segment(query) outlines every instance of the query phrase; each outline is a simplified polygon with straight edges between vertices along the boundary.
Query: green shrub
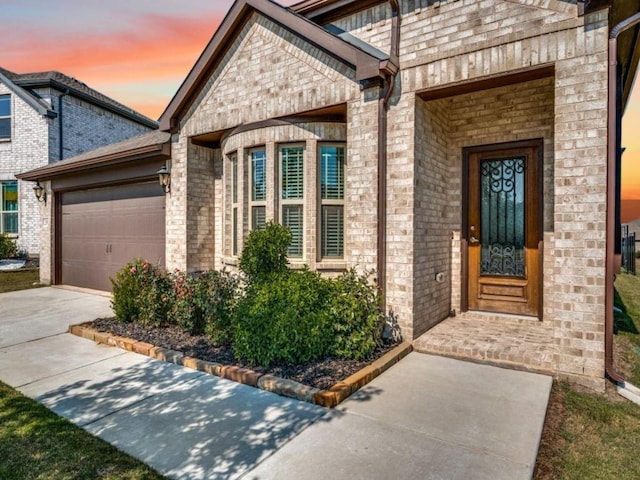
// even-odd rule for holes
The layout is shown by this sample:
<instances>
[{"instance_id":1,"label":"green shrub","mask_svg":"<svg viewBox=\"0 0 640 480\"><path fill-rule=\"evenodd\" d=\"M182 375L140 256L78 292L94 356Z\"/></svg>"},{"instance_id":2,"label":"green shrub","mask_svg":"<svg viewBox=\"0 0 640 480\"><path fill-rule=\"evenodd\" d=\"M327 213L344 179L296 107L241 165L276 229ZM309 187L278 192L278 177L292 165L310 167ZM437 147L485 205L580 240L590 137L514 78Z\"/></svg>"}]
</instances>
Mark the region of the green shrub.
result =
<instances>
[{"instance_id":1,"label":"green shrub","mask_svg":"<svg viewBox=\"0 0 640 480\"><path fill-rule=\"evenodd\" d=\"M136 322L156 326L166 325L169 310L172 304L172 281L164 270L145 261L136 259L117 272L115 279L111 279L113 287L113 296L111 305L117 319L121 322Z\"/></svg>"},{"instance_id":2,"label":"green shrub","mask_svg":"<svg viewBox=\"0 0 640 480\"><path fill-rule=\"evenodd\" d=\"M291 232L285 227L273 222L268 222L263 230L254 230L249 233L239 261L239 268L246 276L249 282L262 281L272 274L278 274L288 271L287 251L292 240Z\"/></svg>"},{"instance_id":3,"label":"green shrub","mask_svg":"<svg viewBox=\"0 0 640 480\"><path fill-rule=\"evenodd\" d=\"M331 309L334 341L331 353L340 358L344 358L361 360L372 354L381 341L382 330L384 326L385 317L380 305L377 286L369 282L369 275L359 275L354 268L333 280L334 288L334 293L331 304Z\"/></svg>"},{"instance_id":4,"label":"green shrub","mask_svg":"<svg viewBox=\"0 0 640 480\"><path fill-rule=\"evenodd\" d=\"M235 316L234 327L233 350L236 357L254 365L259 365L267 368L273 365L288 363L298 363L322 357L327 354L332 344L331 313L329 307L333 290L331 281L323 278L315 272L305 270L273 274L263 278L263 282L249 285L244 298L240 301Z\"/></svg>"},{"instance_id":5,"label":"green shrub","mask_svg":"<svg viewBox=\"0 0 640 480\"><path fill-rule=\"evenodd\" d=\"M176 272L173 276L173 285L174 295L170 315L173 322L192 334L200 334L205 333L213 345L220 345L229 343L231 336L231 326L233 313L239 294L239 284L238 277L225 271L209 271L196 275L189 275L183 272Z\"/></svg>"},{"instance_id":6,"label":"green shrub","mask_svg":"<svg viewBox=\"0 0 640 480\"><path fill-rule=\"evenodd\" d=\"M15 241L6 235L7 234L0 233L0 259L4 259L14 257L17 252L17 247Z\"/></svg>"}]
</instances>

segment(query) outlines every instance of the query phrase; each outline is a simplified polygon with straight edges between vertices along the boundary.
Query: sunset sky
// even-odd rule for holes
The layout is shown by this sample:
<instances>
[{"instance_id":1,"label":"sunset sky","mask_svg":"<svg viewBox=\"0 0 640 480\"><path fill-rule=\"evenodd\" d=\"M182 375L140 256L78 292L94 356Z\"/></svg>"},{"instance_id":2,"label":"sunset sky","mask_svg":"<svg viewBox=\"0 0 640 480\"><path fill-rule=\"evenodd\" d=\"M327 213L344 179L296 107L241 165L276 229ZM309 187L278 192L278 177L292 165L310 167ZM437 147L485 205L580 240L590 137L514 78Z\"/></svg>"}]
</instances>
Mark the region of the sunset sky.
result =
<instances>
[{"instance_id":1,"label":"sunset sky","mask_svg":"<svg viewBox=\"0 0 640 480\"><path fill-rule=\"evenodd\" d=\"M0 66L17 73L57 70L73 77L152 118L157 119L195 62L233 2L229 0L58 0L0 0L1 11L0 36L2 43ZM627 149L623 158L623 222L640 218L640 81L623 118L623 144ZM297 0L281 0L282 5L292 5Z\"/></svg>"}]
</instances>

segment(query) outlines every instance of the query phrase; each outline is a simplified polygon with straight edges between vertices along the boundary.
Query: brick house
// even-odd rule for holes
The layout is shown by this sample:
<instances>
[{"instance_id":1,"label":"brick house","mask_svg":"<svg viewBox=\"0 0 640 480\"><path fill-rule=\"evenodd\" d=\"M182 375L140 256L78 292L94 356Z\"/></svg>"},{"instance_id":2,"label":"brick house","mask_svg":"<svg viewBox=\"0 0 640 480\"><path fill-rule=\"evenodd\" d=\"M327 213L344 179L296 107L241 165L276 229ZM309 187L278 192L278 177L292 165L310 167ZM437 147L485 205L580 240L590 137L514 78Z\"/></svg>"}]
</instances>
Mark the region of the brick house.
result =
<instances>
[{"instance_id":1,"label":"brick house","mask_svg":"<svg viewBox=\"0 0 640 480\"><path fill-rule=\"evenodd\" d=\"M272 219L287 225L293 233L290 263L334 274L350 267L376 270L388 309L396 315L404 336L424 351L439 351L425 338L446 323L463 339L447 353L553 373L602 389L605 373L619 381L611 360L613 277L615 270L616 181L619 152L615 122L627 101L637 66L637 27L625 29L613 43L614 71L612 87L608 50L613 27L639 10L639 1L491 0L359 0L306 0L287 9L267 0L237 0L161 117L160 128L169 135L171 184L166 200L166 266L186 270L234 268L248 232ZM22 175L27 180L47 181L53 192L75 168L72 160L64 170L41 169ZM473 342L485 334L484 327L509 342L501 351L487 350L478 358ZM123 144L116 152L122 162L140 166L134 150ZM161 157L145 171L150 181Z\"/></svg>"},{"instance_id":2,"label":"brick house","mask_svg":"<svg viewBox=\"0 0 640 480\"><path fill-rule=\"evenodd\" d=\"M15 175L20 172L53 163L89 150L157 128L157 123L90 88L82 82L58 72L44 72L19 74L0 68L0 216L0 231L16 238L18 245L33 255L38 255L40 247L40 211L32 190L32 184L16 180Z\"/></svg>"}]
</instances>

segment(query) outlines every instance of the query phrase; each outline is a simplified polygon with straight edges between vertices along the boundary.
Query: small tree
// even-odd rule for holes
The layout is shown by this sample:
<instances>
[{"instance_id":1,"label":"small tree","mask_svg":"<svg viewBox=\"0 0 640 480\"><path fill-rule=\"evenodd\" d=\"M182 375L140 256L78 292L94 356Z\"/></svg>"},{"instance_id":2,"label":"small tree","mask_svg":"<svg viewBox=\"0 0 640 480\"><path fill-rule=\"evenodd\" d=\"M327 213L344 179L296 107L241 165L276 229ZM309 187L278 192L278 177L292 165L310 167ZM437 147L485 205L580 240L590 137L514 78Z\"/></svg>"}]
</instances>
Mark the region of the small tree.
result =
<instances>
[{"instance_id":1,"label":"small tree","mask_svg":"<svg viewBox=\"0 0 640 480\"><path fill-rule=\"evenodd\" d=\"M285 273L288 269L287 251L292 241L292 236L290 231L285 227L274 222L268 222L263 230L254 230L250 232L247 239L239 261L239 268L246 275L248 282L259 282L265 279L271 274Z\"/></svg>"}]
</instances>

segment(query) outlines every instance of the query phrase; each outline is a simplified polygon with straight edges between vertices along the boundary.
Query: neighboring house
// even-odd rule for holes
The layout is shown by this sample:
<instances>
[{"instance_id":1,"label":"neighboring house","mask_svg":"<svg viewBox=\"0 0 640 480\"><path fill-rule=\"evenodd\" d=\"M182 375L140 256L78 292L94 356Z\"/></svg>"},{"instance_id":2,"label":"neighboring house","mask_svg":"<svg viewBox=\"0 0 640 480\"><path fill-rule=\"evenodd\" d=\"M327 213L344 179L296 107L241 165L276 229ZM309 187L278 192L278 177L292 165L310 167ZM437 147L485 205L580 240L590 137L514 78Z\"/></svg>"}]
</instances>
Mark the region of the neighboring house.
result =
<instances>
[{"instance_id":1,"label":"neighboring house","mask_svg":"<svg viewBox=\"0 0 640 480\"><path fill-rule=\"evenodd\" d=\"M157 123L150 119L92 89L80 81L58 72L46 72L19 74L0 68L0 213L2 217L0 231L15 238L18 245L32 255L39 255L40 241L40 212L32 188L32 184L16 180L15 173L47 165L83 152L157 128Z\"/></svg>"},{"instance_id":2,"label":"neighboring house","mask_svg":"<svg viewBox=\"0 0 640 480\"><path fill-rule=\"evenodd\" d=\"M159 121L166 138L140 137L147 146L146 158L126 143L117 148L119 183L151 181L168 156L159 155L170 145L171 190L165 201L166 267L190 271L212 268L235 268L248 232L272 219L292 229L291 264L333 274L351 267L377 270L387 308L395 314L406 339L415 339L453 313L470 320L480 311L500 328L514 328L514 342L530 342L543 331L545 360L504 357L513 363L549 371L602 388L605 371L616 380L611 360L617 162L616 121L628 99L637 66L637 27L625 31L613 45L621 80L609 87L608 37L614 25L638 11L639 1L490 0L408 1L347 0L308 0L287 9L267 0L237 0ZM102 167L109 182L107 156L96 156L23 173L22 179L45 182L55 198L42 212L51 225L68 223L55 207L65 208L71 187L98 200L100 191L82 190L101 179L89 171L81 182L75 170L92 160ZM64 282L65 239L53 232L45 246L51 262L42 268L43 281ZM127 228L112 217L103 240ZM130 180L121 172L125 165L136 172ZM609 93L622 105L608 105Z\"/></svg>"}]
</instances>

